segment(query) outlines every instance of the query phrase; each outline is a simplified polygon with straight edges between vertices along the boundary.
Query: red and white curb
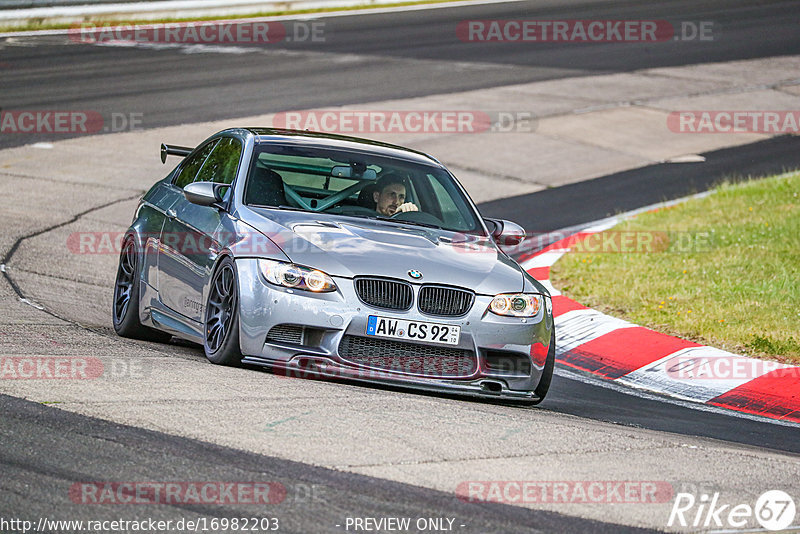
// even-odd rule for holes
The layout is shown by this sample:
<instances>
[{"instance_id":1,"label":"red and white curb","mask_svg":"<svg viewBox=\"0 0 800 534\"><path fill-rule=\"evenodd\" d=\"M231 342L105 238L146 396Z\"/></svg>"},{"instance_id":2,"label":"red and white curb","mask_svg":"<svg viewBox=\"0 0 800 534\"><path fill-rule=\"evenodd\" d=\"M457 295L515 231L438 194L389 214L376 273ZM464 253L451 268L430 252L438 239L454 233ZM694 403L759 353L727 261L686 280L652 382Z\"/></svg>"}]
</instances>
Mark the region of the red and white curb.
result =
<instances>
[{"instance_id":1,"label":"red and white curb","mask_svg":"<svg viewBox=\"0 0 800 534\"><path fill-rule=\"evenodd\" d=\"M583 237L609 229L626 216L606 219L559 240L521 261L523 267L551 291L556 327L556 361L563 365L623 385L667 395L674 398L788 422L800 423L800 367L749 358L654 331L586 307L562 295L550 282L550 267L569 250L570 245Z\"/></svg>"}]
</instances>

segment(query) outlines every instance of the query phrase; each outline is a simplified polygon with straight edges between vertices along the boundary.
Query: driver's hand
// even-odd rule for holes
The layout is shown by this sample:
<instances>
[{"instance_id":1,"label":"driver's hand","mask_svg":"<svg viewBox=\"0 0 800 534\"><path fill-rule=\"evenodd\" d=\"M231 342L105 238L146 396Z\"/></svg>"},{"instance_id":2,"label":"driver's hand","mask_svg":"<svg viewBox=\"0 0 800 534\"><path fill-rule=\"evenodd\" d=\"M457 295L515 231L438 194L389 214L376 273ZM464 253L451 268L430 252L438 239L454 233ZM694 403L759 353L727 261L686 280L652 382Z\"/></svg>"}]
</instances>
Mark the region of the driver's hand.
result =
<instances>
[{"instance_id":1,"label":"driver's hand","mask_svg":"<svg viewBox=\"0 0 800 534\"><path fill-rule=\"evenodd\" d=\"M419 209L416 205L411 202L407 202L403 204L402 204L396 209L395 214L403 212L406 212L419 211Z\"/></svg>"}]
</instances>

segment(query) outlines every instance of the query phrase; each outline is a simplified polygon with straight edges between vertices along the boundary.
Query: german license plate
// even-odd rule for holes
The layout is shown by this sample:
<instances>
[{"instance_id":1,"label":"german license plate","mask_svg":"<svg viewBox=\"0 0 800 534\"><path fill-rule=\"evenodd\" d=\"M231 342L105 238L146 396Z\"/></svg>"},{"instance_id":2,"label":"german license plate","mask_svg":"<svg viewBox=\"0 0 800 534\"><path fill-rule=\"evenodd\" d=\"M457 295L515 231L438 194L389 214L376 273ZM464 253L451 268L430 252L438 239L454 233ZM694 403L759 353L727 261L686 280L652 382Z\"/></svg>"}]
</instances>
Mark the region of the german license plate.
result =
<instances>
[{"instance_id":1,"label":"german license plate","mask_svg":"<svg viewBox=\"0 0 800 534\"><path fill-rule=\"evenodd\" d=\"M367 324L366 335L371 336L450 345L458 345L460 337L460 326L399 319L369 315Z\"/></svg>"}]
</instances>

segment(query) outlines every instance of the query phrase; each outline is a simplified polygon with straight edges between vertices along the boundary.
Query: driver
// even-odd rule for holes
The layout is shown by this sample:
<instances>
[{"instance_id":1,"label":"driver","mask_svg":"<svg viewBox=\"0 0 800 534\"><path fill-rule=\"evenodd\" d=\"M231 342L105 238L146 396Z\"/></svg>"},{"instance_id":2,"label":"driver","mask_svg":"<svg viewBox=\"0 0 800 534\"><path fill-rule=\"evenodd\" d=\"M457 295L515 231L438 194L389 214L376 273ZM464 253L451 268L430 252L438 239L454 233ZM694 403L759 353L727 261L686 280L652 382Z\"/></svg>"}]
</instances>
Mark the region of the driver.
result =
<instances>
[{"instance_id":1,"label":"driver","mask_svg":"<svg viewBox=\"0 0 800 534\"><path fill-rule=\"evenodd\" d=\"M406 194L406 187L403 179L399 174L390 173L383 176L376 181L376 189L373 194L373 198L376 204L376 211L383 216L391 216L403 212L417 211L420 209L416 205L410 202L405 202Z\"/></svg>"}]
</instances>

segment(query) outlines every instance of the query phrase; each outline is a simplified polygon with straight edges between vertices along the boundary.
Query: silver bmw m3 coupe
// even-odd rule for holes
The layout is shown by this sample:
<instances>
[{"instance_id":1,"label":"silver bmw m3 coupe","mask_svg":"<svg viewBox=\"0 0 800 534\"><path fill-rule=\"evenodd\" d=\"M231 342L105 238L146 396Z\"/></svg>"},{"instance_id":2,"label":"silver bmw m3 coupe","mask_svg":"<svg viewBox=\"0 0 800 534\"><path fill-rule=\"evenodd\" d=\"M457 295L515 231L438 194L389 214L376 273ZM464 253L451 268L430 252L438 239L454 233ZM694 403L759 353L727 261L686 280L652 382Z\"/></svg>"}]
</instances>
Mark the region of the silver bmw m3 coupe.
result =
<instances>
[{"instance_id":1,"label":"silver bmw m3 coupe","mask_svg":"<svg viewBox=\"0 0 800 534\"><path fill-rule=\"evenodd\" d=\"M180 156L182 161L143 196L123 241L114 293L113 324L118 335L164 342L173 336L201 344L213 364L262 366L287 376L356 380L536 404L546 397L553 373L555 340L551 298L547 290L502 250L523 240L524 229L508 221L482 218L464 189L447 169L431 156L401 147L356 138L298 131L253 128L221 130L194 149L162 144L161 157Z\"/></svg>"}]
</instances>

